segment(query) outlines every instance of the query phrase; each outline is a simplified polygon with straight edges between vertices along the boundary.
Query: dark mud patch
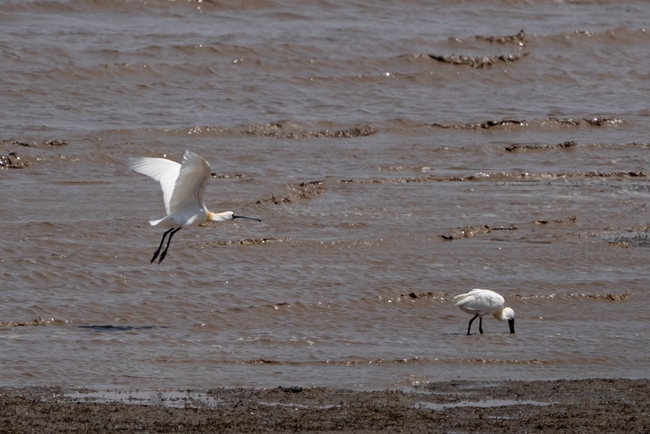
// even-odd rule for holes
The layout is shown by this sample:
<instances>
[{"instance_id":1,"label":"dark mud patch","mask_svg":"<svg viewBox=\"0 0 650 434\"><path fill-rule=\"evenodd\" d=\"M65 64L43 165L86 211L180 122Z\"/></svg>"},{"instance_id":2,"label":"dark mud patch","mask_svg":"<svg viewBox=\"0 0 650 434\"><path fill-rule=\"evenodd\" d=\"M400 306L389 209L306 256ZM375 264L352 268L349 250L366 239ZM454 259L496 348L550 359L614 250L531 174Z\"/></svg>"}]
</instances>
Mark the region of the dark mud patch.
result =
<instances>
[{"instance_id":1,"label":"dark mud patch","mask_svg":"<svg viewBox=\"0 0 650 434\"><path fill-rule=\"evenodd\" d=\"M490 36L478 35L474 37L475 40L484 41L491 43L502 44L502 45L509 44L515 44L521 46L525 46L529 38L522 28L516 35L502 36Z\"/></svg>"},{"instance_id":2,"label":"dark mud patch","mask_svg":"<svg viewBox=\"0 0 650 434\"><path fill-rule=\"evenodd\" d=\"M377 133L377 128L370 124L338 130L317 130L307 129L293 123L287 122L273 122L260 125L250 125L246 127L245 133L249 135L278 138L302 139L307 138L351 138L368 136Z\"/></svg>"},{"instance_id":3,"label":"dark mud patch","mask_svg":"<svg viewBox=\"0 0 650 434\"><path fill-rule=\"evenodd\" d=\"M483 56L461 55L441 55L429 54L429 57L437 61L453 65L458 65L469 66L473 68L480 69L486 68L498 63L511 63L519 61L529 55L529 53L523 53L520 55L515 55L511 54L503 55Z\"/></svg>"},{"instance_id":4,"label":"dark mud patch","mask_svg":"<svg viewBox=\"0 0 650 434\"><path fill-rule=\"evenodd\" d=\"M98 400L98 396L106 396L107 392L52 387L0 388L0 423L5 433L101 433L109 431L170 433L175 432L210 433L289 432L351 433L394 432L424 433L437 432L580 432L645 433L650 425L650 413L646 410L650 404L650 381L646 379L589 379L585 380L476 382L462 381L420 383L410 392L396 390L374 391L360 391L295 385L264 389L234 389L216 388L200 391L153 391L145 401L127 398L139 397L144 391L113 392L110 397L116 400ZM180 398L177 403L168 406L167 397ZM484 359L469 362L484 364ZM533 360L518 363L539 363Z\"/></svg>"},{"instance_id":5,"label":"dark mud patch","mask_svg":"<svg viewBox=\"0 0 650 434\"><path fill-rule=\"evenodd\" d=\"M265 204L272 204L277 205L297 202L303 200L309 200L321 194L322 194L324 181L321 180L317 181L312 181L288 184L287 187L291 192L279 195L272 194L257 201L256 204L260 205Z\"/></svg>"}]
</instances>

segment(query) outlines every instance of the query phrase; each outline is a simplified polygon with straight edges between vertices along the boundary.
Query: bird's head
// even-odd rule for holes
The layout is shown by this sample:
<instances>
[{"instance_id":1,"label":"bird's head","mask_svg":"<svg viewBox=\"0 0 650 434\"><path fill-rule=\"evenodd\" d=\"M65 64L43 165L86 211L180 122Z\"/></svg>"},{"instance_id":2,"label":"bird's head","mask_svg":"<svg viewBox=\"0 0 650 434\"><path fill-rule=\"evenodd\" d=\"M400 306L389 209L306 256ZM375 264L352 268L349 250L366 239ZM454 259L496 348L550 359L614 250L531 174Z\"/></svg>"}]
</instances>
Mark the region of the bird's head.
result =
<instances>
[{"instance_id":1,"label":"bird's head","mask_svg":"<svg viewBox=\"0 0 650 434\"><path fill-rule=\"evenodd\" d=\"M502 318L502 320L507 320L510 329L510 333L515 333L514 323L515 319L515 315L514 310L508 307L507 307L503 309Z\"/></svg>"}]
</instances>

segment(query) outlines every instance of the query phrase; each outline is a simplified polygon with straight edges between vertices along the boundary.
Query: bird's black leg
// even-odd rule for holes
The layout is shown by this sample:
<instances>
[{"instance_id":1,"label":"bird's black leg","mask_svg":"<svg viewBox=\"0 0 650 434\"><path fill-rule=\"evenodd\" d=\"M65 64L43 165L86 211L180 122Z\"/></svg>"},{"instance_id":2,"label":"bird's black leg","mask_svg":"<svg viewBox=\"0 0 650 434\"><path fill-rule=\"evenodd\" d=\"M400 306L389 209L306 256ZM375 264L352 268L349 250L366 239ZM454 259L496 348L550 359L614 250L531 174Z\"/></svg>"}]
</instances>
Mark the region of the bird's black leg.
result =
<instances>
[{"instance_id":1,"label":"bird's black leg","mask_svg":"<svg viewBox=\"0 0 650 434\"><path fill-rule=\"evenodd\" d=\"M470 335L471 326L473 321L480 315L476 314L469 322L469 325L467 335Z\"/></svg>"},{"instance_id":2,"label":"bird's black leg","mask_svg":"<svg viewBox=\"0 0 650 434\"><path fill-rule=\"evenodd\" d=\"M160 264L162 262L166 255L171 241L173 235L181 229L181 227L179 227L171 232L169 235L167 244L165 249L162 253L161 255L158 263Z\"/></svg>"},{"instance_id":3,"label":"bird's black leg","mask_svg":"<svg viewBox=\"0 0 650 434\"><path fill-rule=\"evenodd\" d=\"M482 325L482 317L480 317L479 328L480 333L483 334Z\"/></svg>"},{"instance_id":4,"label":"bird's black leg","mask_svg":"<svg viewBox=\"0 0 650 434\"><path fill-rule=\"evenodd\" d=\"M165 238L169 232L170 232L175 228L171 228L165 232L164 233L159 246L155 253L154 254L151 260L151 263L155 262L154 261L158 256L160 252L162 246L164 242Z\"/></svg>"}]
</instances>

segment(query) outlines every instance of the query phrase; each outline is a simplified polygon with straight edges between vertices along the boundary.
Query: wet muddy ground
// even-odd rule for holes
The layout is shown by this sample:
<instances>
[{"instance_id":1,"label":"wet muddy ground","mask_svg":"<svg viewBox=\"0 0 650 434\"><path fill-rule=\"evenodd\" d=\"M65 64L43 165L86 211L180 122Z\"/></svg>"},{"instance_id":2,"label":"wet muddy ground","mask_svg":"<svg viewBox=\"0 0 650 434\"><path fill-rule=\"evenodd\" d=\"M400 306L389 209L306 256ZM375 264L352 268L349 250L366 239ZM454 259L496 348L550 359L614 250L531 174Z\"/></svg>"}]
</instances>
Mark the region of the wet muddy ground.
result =
<instances>
[{"instance_id":1,"label":"wet muddy ground","mask_svg":"<svg viewBox=\"0 0 650 434\"><path fill-rule=\"evenodd\" d=\"M35 387L0 390L0 425L3 433L171 432L340 432L353 433L388 432L538 432L549 433L572 432L647 432L650 427L648 380L591 379L578 381L563 380L557 381L456 382L428 383L411 392L395 391L362 392L329 388L282 387L270 389L216 389L205 391L150 392L149 396L141 391L117 392L72 391L54 387Z\"/></svg>"}]
</instances>

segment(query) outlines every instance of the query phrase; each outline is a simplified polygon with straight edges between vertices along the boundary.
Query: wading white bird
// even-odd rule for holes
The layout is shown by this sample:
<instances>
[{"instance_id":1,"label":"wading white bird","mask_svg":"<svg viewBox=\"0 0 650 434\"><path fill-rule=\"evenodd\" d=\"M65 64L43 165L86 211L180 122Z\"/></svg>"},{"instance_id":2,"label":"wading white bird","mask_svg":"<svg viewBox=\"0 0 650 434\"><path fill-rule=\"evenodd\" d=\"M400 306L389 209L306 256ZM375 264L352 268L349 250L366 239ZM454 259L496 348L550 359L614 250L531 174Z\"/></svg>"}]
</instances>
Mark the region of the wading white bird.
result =
<instances>
[{"instance_id":1,"label":"wading white bird","mask_svg":"<svg viewBox=\"0 0 650 434\"><path fill-rule=\"evenodd\" d=\"M483 334L482 325L482 317L485 315L492 315L496 318L502 321L507 321L510 329L510 333L515 333L514 324L514 310L508 307L504 307L505 301L503 297L497 293L493 291L485 289L473 289L468 293L455 296L453 300L457 300L455 306L468 313L474 315L469 324L467 335L470 335L471 326L476 317L480 318L479 327L480 334Z\"/></svg>"},{"instance_id":2,"label":"wading white bird","mask_svg":"<svg viewBox=\"0 0 650 434\"><path fill-rule=\"evenodd\" d=\"M230 211L217 213L210 212L204 204L204 194L207 182L211 173L211 168L208 162L198 155L186 150L182 160L182 164L163 158L156 158L138 157L129 159L129 167L137 172L148 176L161 183L167 216L161 219L149 221L151 225L171 228L164 233L159 246L151 260L152 264L160 253L159 264L165 258L173 235L184 227L212 221L217 222L232 220L236 218L243 218L260 221L260 219L237 215ZM160 254L165 238L169 234L168 240L164 251Z\"/></svg>"}]
</instances>

